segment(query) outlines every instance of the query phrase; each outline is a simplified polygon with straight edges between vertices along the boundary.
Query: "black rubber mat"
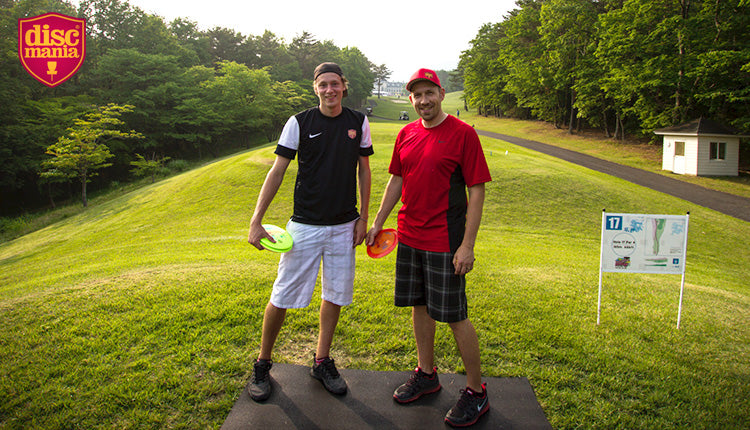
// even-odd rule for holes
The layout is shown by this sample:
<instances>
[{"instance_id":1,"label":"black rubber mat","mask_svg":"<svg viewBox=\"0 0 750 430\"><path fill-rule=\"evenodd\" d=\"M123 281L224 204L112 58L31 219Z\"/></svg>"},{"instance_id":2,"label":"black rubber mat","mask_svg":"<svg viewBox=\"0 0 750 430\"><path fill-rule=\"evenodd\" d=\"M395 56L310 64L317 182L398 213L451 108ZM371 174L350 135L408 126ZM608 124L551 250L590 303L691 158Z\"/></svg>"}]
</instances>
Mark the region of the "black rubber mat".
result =
<instances>
[{"instance_id":1,"label":"black rubber mat","mask_svg":"<svg viewBox=\"0 0 750 430\"><path fill-rule=\"evenodd\" d=\"M410 378L411 372L383 372L347 369L338 369L350 388L344 396L338 396L328 393L320 382L309 375L310 368L306 366L275 363L271 371L273 395L267 400L259 404L251 399L245 388L222 426L222 430L253 429L417 429L450 428L444 421L444 415L459 399L459 390L466 386L466 375L440 374L442 390L434 394L427 395L408 405L397 404L392 398L393 389ZM537 399L527 378L491 378L484 378L490 398L490 409L471 429L552 429Z\"/></svg>"}]
</instances>

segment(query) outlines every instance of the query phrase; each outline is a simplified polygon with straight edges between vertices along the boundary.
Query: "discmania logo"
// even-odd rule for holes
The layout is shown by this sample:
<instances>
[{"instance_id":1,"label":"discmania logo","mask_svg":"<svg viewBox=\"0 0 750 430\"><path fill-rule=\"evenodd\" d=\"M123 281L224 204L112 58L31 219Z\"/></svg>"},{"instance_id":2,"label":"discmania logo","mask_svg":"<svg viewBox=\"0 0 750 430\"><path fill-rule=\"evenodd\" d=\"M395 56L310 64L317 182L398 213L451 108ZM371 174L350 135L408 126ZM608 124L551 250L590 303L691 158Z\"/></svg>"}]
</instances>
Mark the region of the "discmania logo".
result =
<instances>
[{"instance_id":1,"label":"discmania logo","mask_svg":"<svg viewBox=\"0 0 750 430\"><path fill-rule=\"evenodd\" d=\"M82 66L85 56L85 19L72 17L56 13L49 13L37 16L19 19L19 58L25 70L37 80L50 87L54 87L64 82L73 76Z\"/></svg>"}]
</instances>

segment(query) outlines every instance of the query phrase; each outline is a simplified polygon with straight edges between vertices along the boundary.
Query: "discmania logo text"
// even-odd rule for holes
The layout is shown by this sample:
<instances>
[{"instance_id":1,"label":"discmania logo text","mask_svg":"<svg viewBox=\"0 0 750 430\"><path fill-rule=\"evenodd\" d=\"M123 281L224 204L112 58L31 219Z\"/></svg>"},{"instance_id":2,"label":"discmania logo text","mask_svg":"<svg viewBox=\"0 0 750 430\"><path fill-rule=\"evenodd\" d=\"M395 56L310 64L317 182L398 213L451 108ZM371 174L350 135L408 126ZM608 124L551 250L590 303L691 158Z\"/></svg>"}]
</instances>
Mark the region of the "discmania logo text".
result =
<instances>
[{"instance_id":1,"label":"discmania logo text","mask_svg":"<svg viewBox=\"0 0 750 430\"><path fill-rule=\"evenodd\" d=\"M29 18L19 19L19 57L22 64L29 74L47 86L54 87L64 82L74 75L80 68L85 56L85 20L56 13L49 13Z\"/></svg>"}]
</instances>

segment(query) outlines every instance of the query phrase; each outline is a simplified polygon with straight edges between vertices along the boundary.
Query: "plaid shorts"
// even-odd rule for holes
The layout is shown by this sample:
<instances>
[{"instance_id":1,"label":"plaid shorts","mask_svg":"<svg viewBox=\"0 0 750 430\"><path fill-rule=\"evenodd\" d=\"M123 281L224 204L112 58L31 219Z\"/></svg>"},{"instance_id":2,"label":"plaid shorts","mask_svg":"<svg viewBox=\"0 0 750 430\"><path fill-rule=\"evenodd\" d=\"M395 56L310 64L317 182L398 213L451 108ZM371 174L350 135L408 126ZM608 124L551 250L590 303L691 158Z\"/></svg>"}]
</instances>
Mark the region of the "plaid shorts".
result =
<instances>
[{"instance_id":1,"label":"plaid shorts","mask_svg":"<svg viewBox=\"0 0 750 430\"><path fill-rule=\"evenodd\" d=\"M428 314L436 321L449 323L463 321L468 317L467 301L465 291L465 275L455 275L455 269L453 263L453 253L432 252L415 249L399 242L397 253L394 304L401 307L426 305Z\"/></svg>"}]
</instances>

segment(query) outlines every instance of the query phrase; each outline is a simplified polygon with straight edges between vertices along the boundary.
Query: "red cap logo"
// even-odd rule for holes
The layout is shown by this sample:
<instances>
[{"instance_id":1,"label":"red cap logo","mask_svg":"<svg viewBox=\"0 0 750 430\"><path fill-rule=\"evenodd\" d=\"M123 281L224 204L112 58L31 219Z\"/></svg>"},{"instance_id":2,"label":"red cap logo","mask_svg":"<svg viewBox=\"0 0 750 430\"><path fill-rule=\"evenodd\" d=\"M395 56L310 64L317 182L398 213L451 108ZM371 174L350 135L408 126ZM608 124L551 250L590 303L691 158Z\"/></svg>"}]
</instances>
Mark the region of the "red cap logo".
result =
<instances>
[{"instance_id":1,"label":"red cap logo","mask_svg":"<svg viewBox=\"0 0 750 430\"><path fill-rule=\"evenodd\" d=\"M50 87L54 87L64 82L73 76L82 66L85 56L85 19L71 17L57 13L48 13L34 17L19 19L19 48L18 55L23 66L28 73L42 83Z\"/></svg>"},{"instance_id":2,"label":"red cap logo","mask_svg":"<svg viewBox=\"0 0 750 430\"><path fill-rule=\"evenodd\" d=\"M414 73L410 79L406 86L407 91L411 91L411 87L417 82L422 81L428 81L442 88L440 81L436 73L432 69L421 68Z\"/></svg>"}]
</instances>

